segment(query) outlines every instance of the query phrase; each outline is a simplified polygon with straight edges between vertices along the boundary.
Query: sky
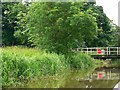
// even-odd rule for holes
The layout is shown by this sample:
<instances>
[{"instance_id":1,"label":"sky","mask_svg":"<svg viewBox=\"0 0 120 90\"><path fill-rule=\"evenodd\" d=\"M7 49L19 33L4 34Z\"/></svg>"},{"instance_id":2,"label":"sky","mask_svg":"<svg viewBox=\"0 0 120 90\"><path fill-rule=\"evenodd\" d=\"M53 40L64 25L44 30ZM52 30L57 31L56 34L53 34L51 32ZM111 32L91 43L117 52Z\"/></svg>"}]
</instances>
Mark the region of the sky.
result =
<instances>
[{"instance_id":1,"label":"sky","mask_svg":"<svg viewBox=\"0 0 120 90\"><path fill-rule=\"evenodd\" d=\"M104 11L108 17L112 20L113 20L114 23L118 25L118 3L120 0L96 0L96 4L100 6L103 6Z\"/></svg>"}]
</instances>

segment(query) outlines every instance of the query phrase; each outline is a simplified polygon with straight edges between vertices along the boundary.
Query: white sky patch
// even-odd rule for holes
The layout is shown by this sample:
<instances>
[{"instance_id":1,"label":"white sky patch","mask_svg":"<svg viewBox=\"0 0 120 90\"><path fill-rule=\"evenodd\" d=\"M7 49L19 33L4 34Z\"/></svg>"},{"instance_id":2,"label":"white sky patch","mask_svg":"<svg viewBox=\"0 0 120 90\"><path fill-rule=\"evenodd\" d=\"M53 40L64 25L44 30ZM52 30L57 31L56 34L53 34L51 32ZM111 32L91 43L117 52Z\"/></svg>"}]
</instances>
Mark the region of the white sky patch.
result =
<instances>
[{"instance_id":1,"label":"white sky patch","mask_svg":"<svg viewBox=\"0 0 120 90\"><path fill-rule=\"evenodd\" d=\"M112 20L113 20L114 23L118 25L118 3L120 0L96 0L96 4L100 6L103 6L104 11L108 17Z\"/></svg>"}]
</instances>

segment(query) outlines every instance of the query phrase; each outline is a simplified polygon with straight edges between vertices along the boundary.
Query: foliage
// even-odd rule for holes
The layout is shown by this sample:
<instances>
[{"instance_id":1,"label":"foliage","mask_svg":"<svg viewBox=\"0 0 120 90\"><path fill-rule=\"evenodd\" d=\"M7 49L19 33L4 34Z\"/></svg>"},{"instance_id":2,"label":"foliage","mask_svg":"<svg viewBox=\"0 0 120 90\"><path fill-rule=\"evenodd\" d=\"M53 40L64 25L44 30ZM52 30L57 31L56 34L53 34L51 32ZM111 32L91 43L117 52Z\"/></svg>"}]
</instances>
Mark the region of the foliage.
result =
<instances>
[{"instance_id":1,"label":"foliage","mask_svg":"<svg viewBox=\"0 0 120 90\"><path fill-rule=\"evenodd\" d=\"M113 41L114 44L113 45L120 47L120 27L115 25L113 29L114 31L114 43Z\"/></svg>"},{"instance_id":2,"label":"foliage","mask_svg":"<svg viewBox=\"0 0 120 90\"><path fill-rule=\"evenodd\" d=\"M97 13L96 17L99 30L98 32L98 36L95 40L94 42L96 42L96 45L99 46L104 47L109 45L109 42L111 42L112 34L112 28L111 30L112 27L111 22L112 22L106 15L103 10L103 7L101 6L95 6L97 7L93 7L94 12Z\"/></svg>"},{"instance_id":3,"label":"foliage","mask_svg":"<svg viewBox=\"0 0 120 90\"><path fill-rule=\"evenodd\" d=\"M76 68L82 71L83 70L87 71L91 69L92 70L94 70L95 66L94 60L90 58L90 57L83 54L79 54L72 56L71 60L69 57L69 60L62 55L53 53L47 53L36 48L11 47L5 47L4 49L3 47L2 60L2 85L5 86L10 86L15 87L17 85L24 85L29 80L33 78L38 78L44 76L51 76L55 75L62 74L62 71L68 69L72 69Z\"/></svg>"},{"instance_id":4,"label":"foliage","mask_svg":"<svg viewBox=\"0 0 120 90\"><path fill-rule=\"evenodd\" d=\"M3 3L2 6L2 13L3 27L2 25L3 30L2 35L3 33L3 40L2 38L3 45L20 45L33 46L37 46L43 49L46 49L50 51L54 51L58 53L66 53L70 52L70 48L82 47L101 46L114 46L113 44L115 41L114 35L115 31L114 30L114 26L112 22L106 15L103 10L102 6L96 6L94 2L93 3L89 2L79 3L81 2L71 3L73 2L63 3L29 3L27 2L23 4L21 3L17 3L13 2L15 3Z\"/></svg>"},{"instance_id":5,"label":"foliage","mask_svg":"<svg viewBox=\"0 0 120 90\"><path fill-rule=\"evenodd\" d=\"M106 61L95 59L96 68L100 67L104 67L106 65L105 62Z\"/></svg>"},{"instance_id":6,"label":"foliage","mask_svg":"<svg viewBox=\"0 0 120 90\"><path fill-rule=\"evenodd\" d=\"M92 10L91 15L93 15L96 19L98 30L98 34L96 38L93 42L91 41L90 45L88 42L87 46L93 46L94 47L96 46L99 47L97 46L102 47L109 46L112 41L112 39L114 35L113 36L114 32L113 30L112 32L112 26L113 28L112 24L113 25L112 21L109 19L103 10L103 7L102 6L98 6L88 3L85 4L83 9L85 10L89 10L90 8L91 12Z\"/></svg>"},{"instance_id":7,"label":"foliage","mask_svg":"<svg viewBox=\"0 0 120 90\"><path fill-rule=\"evenodd\" d=\"M20 21L20 14L22 18L23 16L21 15L25 15L23 14L27 13L27 3L26 5L21 3L15 2L5 2L7 3L2 3L2 44L7 46L8 45L12 45L23 44L23 41L21 41L22 37L19 41L19 39L15 39L17 38L14 36L16 30L20 29L18 22L19 19ZM26 39L24 38L24 42L27 38ZM22 36L24 37L25 37L26 36ZM27 46L27 43L26 44Z\"/></svg>"},{"instance_id":8,"label":"foliage","mask_svg":"<svg viewBox=\"0 0 120 90\"><path fill-rule=\"evenodd\" d=\"M113 68L111 67L116 68L120 68L120 63L119 59L117 60L109 61L110 63L105 65L105 67L108 67Z\"/></svg>"},{"instance_id":9,"label":"foliage","mask_svg":"<svg viewBox=\"0 0 120 90\"><path fill-rule=\"evenodd\" d=\"M45 2L39 3L24 3L24 4L16 2L17 3L3 3L2 6L2 28L3 40L2 38L3 45L19 45L32 46L35 48L29 48L20 46L18 47L7 47L3 48L2 59L2 78L3 86L20 85L23 80L25 84L27 80L35 77L37 78L43 76L50 76L55 75L60 73L66 69L78 69L81 71L85 71L92 70L98 66L104 65L104 61L94 61L91 57L81 53L76 54L71 53L71 49L80 47L101 46L116 46L116 45L120 46L119 42L119 30L120 30L118 26L114 26L112 22L106 15L103 10L102 6L96 6L94 2L93 3L79 2L72 2L60 3L62 2L50 3ZM115 43L117 39L118 43ZM118 63L114 63L115 66ZM45 51L41 50L44 49ZM118 37L115 36L118 35Z\"/></svg>"},{"instance_id":10,"label":"foliage","mask_svg":"<svg viewBox=\"0 0 120 90\"><path fill-rule=\"evenodd\" d=\"M13 7L13 9L14 11L18 11L18 13L17 13L17 19L18 21L17 21L17 26L14 27L15 28L15 33L14 33L14 36L18 42L18 45L26 45L26 46L31 46L31 43L28 42L28 37L27 34L26 34L27 32L25 32L25 28L24 28L24 25L20 25L21 24L21 21L22 21L22 23L26 24L26 22L22 19L27 13L29 11L29 5L30 3L25 3L25 4L19 3L19 4ZM23 21L22 20L23 20ZM21 32L20 32L21 31Z\"/></svg>"},{"instance_id":11,"label":"foliage","mask_svg":"<svg viewBox=\"0 0 120 90\"><path fill-rule=\"evenodd\" d=\"M89 11L83 12L81 9L82 6L83 8L83 3L74 3L68 2L70 3L34 3L32 4L28 13L23 19L26 23L27 22L26 24L22 23L20 23L26 27L24 32L27 32L28 38L29 36L29 41L32 41L34 44L35 45L43 49L45 49L49 51L53 51L57 53L62 53L66 54L66 53L70 52L71 48L85 46L85 43L88 42L92 41L96 36L97 34L97 27L96 20L93 16L89 14Z\"/></svg>"},{"instance_id":12,"label":"foliage","mask_svg":"<svg viewBox=\"0 0 120 90\"><path fill-rule=\"evenodd\" d=\"M70 65L71 68L77 68L75 69L85 70L91 68L95 68L95 63L94 59L93 59L89 56L85 54L81 53L77 53L79 54L76 54L70 57L70 59L68 61Z\"/></svg>"},{"instance_id":13,"label":"foliage","mask_svg":"<svg viewBox=\"0 0 120 90\"><path fill-rule=\"evenodd\" d=\"M16 16L15 18L16 15L17 14L12 11L12 7L15 6L13 5L18 3L2 3L2 41L3 45L13 45L15 43L15 39L13 35L14 33L14 28L16 25L16 21L15 23L16 20Z\"/></svg>"},{"instance_id":14,"label":"foliage","mask_svg":"<svg viewBox=\"0 0 120 90\"><path fill-rule=\"evenodd\" d=\"M2 59L2 81L3 86L7 86L15 84L19 84L20 82L25 81L33 77L37 77L37 76L39 77L43 75L45 76L58 74L59 73L63 70L64 70L65 66L62 65L64 65L63 60L64 62L64 57L63 55L59 55L52 53L51 54L47 53L43 52L45 53L40 52L40 54L37 50L31 49L25 49L24 51L24 48L16 48L18 47L14 48L15 47L9 48L9 47L7 48L3 48ZM19 54L21 53L17 50L22 50L20 51L25 53ZM37 54L34 54L35 53Z\"/></svg>"},{"instance_id":15,"label":"foliage","mask_svg":"<svg viewBox=\"0 0 120 90\"><path fill-rule=\"evenodd\" d=\"M120 48L120 27L118 27L117 30L118 36L117 34L118 38L117 36L118 40L118 45Z\"/></svg>"}]
</instances>

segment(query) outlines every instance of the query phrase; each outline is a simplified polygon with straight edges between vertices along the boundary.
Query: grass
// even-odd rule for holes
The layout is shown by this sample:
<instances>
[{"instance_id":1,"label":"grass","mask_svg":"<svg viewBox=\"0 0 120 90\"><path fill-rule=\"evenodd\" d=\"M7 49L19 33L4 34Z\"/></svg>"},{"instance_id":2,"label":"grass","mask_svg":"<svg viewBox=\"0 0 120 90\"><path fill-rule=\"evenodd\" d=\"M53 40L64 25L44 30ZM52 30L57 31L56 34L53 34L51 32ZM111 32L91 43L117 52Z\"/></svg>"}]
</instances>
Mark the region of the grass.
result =
<instances>
[{"instance_id":1,"label":"grass","mask_svg":"<svg viewBox=\"0 0 120 90\"><path fill-rule=\"evenodd\" d=\"M59 54L59 55L55 53L50 53L43 51L42 51L37 48L18 47L16 47L16 46L14 47L6 47L2 48L2 85L6 87L9 86L15 87L17 85L23 85L29 81L27 80L33 79L31 78L36 78L46 76L50 76L62 74L63 71L67 69L74 69L84 71L90 71L95 69L95 64L96 62L89 56L84 54L78 53L80 54L75 54L67 58L64 57L66 56Z\"/></svg>"},{"instance_id":2,"label":"grass","mask_svg":"<svg viewBox=\"0 0 120 90\"><path fill-rule=\"evenodd\" d=\"M37 49L17 48L19 47L5 47L7 48L3 48L2 57L2 84L5 86L10 86L14 84L16 84L23 81L30 79L30 78L44 75L49 76L47 75L52 75L57 74L65 68L63 61L64 60L64 56L62 55L58 55L54 53L48 53L40 51Z\"/></svg>"}]
</instances>

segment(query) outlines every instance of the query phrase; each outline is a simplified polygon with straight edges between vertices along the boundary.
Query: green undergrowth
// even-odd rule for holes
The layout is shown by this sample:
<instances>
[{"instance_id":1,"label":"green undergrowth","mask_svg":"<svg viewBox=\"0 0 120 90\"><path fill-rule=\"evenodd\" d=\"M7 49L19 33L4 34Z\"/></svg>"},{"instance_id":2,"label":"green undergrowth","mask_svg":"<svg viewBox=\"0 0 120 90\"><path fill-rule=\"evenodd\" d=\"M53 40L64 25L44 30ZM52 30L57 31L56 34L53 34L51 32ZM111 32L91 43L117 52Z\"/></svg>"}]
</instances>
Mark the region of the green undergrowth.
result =
<instances>
[{"instance_id":1,"label":"green undergrowth","mask_svg":"<svg viewBox=\"0 0 120 90\"><path fill-rule=\"evenodd\" d=\"M77 53L79 54L76 54L70 57L70 59L68 61L71 68L75 69L79 69L84 71L85 70L86 71L91 68L93 68L91 69L95 68L95 60L89 56L82 53Z\"/></svg>"},{"instance_id":2,"label":"green undergrowth","mask_svg":"<svg viewBox=\"0 0 120 90\"><path fill-rule=\"evenodd\" d=\"M119 68L120 66L120 59L116 60L118 59L114 60L95 60L96 64L97 67L101 67L110 68Z\"/></svg>"},{"instance_id":3,"label":"green undergrowth","mask_svg":"<svg viewBox=\"0 0 120 90\"><path fill-rule=\"evenodd\" d=\"M96 68L100 67L104 67L106 65L104 60L101 60L95 59L94 62L95 60Z\"/></svg>"},{"instance_id":4,"label":"green undergrowth","mask_svg":"<svg viewBox=\"0 0 120 90\"><path fill-rule=\"evenodd\" d=\"M108 61L106 62L110 62L104 66L108 67L111 67L112 69L112 67L116 68L120 68L120 59L116 60Z\"/></svg>"},{"instance_id":5,"label":"green undergrowth","mask_svg":"<svg viewBox=\"0 0 120 90\"><path fill-rule=\"evenodd\" d=\"M6 47L2 48L2 85L6 87L9 86L15 87L17 85L22 85L21 83L23 83L23 85L26 83L32 78L34 78L46 76L50 76L62 74L63 70L70 69L74 69L78 70L85 71L85 74L88 71L93 70L95 67L95 62L91 57L84 54L75 54L67 58L63 55L59 54L59 55L55 53L50 53L43 51L39 50L38 48L16 47Z\"/></svg>"}]
</instances>

